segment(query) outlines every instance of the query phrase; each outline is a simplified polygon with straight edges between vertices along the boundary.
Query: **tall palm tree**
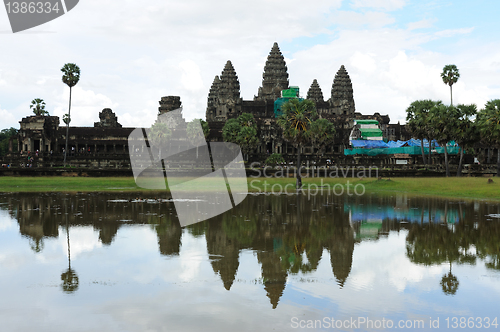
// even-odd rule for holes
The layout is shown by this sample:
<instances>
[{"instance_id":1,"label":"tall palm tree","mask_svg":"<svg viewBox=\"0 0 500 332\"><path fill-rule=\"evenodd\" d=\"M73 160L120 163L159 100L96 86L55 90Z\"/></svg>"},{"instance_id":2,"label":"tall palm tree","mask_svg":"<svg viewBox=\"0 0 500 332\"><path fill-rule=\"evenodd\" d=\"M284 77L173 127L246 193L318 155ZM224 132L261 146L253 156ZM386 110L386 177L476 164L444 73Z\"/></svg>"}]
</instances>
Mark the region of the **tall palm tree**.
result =
<instances>
[{"instance_id":1,"label":"tall palm tree","mask_svg":"<svg viewBox=\"0 0 500 332\"><path fill-rule=\"evenodd\" d=\"M450 86L451 105L453 105L452 94L452 85L457 82L459 77L460 77L459 71L456 65L450 64L451 65L447 65L443 68L443 72L441 74L442 79L444 83Z\"/></svg>"},{"instance_id":2,"label":"tall palm tree","mask_svg":"<svg viewBox=\"0 0 500 332\"><path fill-rule=\"evenodd\" d=\"M479 135L478 128L472 119L477 113L477 108L475 104L465 105L459 104L456 108L458 112L458 116L457 127L455 128L453 138L460 148L460 154L459 163L457 171L457 177L461 177L463 163L464 149L473 146L479 139Z\"/></svg>"},{"instance_id":3,"label":"tall palm tree","mask_svg":"<svg viewBox=\"0 0 500 332\"><path fill-rule=\"evenodd\" d=\"M71 102L72 88L79 82L80 76L80 68L76 64L72 63L66 63L61 70L63 73L62 80L65 84L69 86L70 90L69 105L68 117L68 121L66 124L66 140L64 158L64 168L66 165L66 158L68 151L69 127L70 120L71 118L70 114L71 106Z\"/></svg>"},{"instance_id":4,"label":"tall palm tree","mask_svg":"<svg viewBox=\"0 0 500 332\"><path fill-rule=\"evenodd\" d=\"M49 115L49 112L45 110L45 105L46 105L43 99L37 98L35 99L33 99L30 106L30 109L33 109L33 113L38 116L42 116Z\"/></svg>"},{"instance_id":5,"label":"tall palm tree","mask_svg":"<svg viewBox=\"0 0 500 332\"><path fill-rule=\"evenodd\" d=\"M314 102L310 100L291 99L282 105L281 110L284 112L278 117L277 122L279 126L283 129L283 134L284 138L295 146L297 150L297 157L296 188L299 189L302 185L300 171L301 163L300 158L302 145L310 141L311 131L311 124L318 116Z\"/></svg>"}]
</instances>

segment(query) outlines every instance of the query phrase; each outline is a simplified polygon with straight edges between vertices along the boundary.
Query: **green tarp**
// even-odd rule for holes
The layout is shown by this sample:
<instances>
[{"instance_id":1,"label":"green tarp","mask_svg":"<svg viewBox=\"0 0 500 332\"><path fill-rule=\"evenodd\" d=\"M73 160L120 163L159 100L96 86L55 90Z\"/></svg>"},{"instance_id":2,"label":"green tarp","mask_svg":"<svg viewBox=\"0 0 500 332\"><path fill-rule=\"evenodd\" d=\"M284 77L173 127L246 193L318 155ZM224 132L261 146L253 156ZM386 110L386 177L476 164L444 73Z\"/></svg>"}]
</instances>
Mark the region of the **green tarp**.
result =
<instances>
[{"instance_id":1,"label":"green tarp","mask_svg":"<svg viewBox=\"0 0 500 332\"><path fill-rule=\"evenodd\" d=\"M377 124L378 126L378 121L376 120L355 120L357 124Z\"/></svg>"},{"instance_id":2,"label":"green tarp","mask_svg":"<svg viewBox=\"0 0 500 332\"><path fill-rule=\"evenodd\" d=\"M382 137L383 135L383 134L382 130L373 128L359 128L360 131L363 139L365 139L369 137Z\"/></svg>"}]
</instances>

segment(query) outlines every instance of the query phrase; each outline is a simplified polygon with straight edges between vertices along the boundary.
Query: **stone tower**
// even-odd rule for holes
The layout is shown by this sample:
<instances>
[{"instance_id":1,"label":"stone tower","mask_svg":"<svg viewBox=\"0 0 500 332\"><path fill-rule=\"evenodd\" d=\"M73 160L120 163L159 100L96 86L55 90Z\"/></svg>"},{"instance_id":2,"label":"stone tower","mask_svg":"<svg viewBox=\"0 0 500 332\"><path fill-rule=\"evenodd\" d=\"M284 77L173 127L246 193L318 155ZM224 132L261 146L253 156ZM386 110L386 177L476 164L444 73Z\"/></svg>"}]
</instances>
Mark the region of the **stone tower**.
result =
<instances>
[{"instance_id":1,"label":"stone tower","mask_svg":"<svg viewBox=\"0 0 500 332\"><path fill-rule=\"evenodd\" d=\"M259 89L256 99L263 100L267 100L269 99L274 100L281 97L281 90L288 89L289 85L287 69L286 63L277 43L275 42L267 59L264 69L262 85Z\"/></svg>"},{"instance_id":2,"label":"stone tower","mask_svg":"<svg viewBox=\"0 0 500 332\"><path fill-rule=\"evenodd\" d=\"M332 108L332 112L337 115L354 115L355 109L352 84L349 76L343 64L336 74L332 86L330 104Z\"/></svg>"},{"instance_id":3,"label":"stone tower","mask_svg":"<svg viewBox=\"0 0 500 332\"><path fill-rule=\"evenodd\" d=\"M225 121L229 118L233 117L238 114L241 109L242 100L240 96L240 86L238 77L230 60L228 60L220 76L220 79L216 76L212 85L208 98L207 111L206 113L208 121Z\"/></svg>"},{"instance_id":4,"label":"stone tower","mask_svg":"<svg viewBox=\"0 0 500 332\"><path fill-rule=\"evenodd\" d=\"M314 79L308 91L307 95L307 99L314 101L315 103L319 103L324 101L324 98L320 87L316 79Z\"/></svg>"},{"instance_id":5,"label":"stone tower","mask_svg":"<svg viewBox=\"0 0 500 332\"><path fill-rule=\"evenodd\" d=\"M218 94L220 81L219 76L215 76L215 77L209 92L207 104L206 117L207 121L214 121L217 113L217 108L216 108L218 101Z\"/></svg>"},{"instance_id":6,"label":"stone tower","mask_svg":"<svg viewBox=\"0 0 500 332\"><path fill-rule=\"evenodd\" d=\"M159 102L160 106L158 115L162 115L168 112L181 108L182 103L181 105L180 97L178 96L165 96L164 98L163 96Z\"/></svg>"},{"instance_id":7,"label":"stone tower","mask_svg":"<svg viewBox=\"0 0 500 332\"><path fill-rule=\"evenodd\" d=\"M172 129L178 129L186 127L186 123L182 115L182 104L179 96L166 96L162 97L158 104L160 104L157 121L167 123L168 127ZM166 117L160 117L163 115L176 110L180 108L180 111L172 113L172 116Z\"/></svg>"},{"instance_id":8,"label":"stone tower","mask_svg":"<svg viewBox=\"0 0 500 332\"><path fill-rule=\"evenodd\" d=\"M123 126L117 122L117 117L114 112L110 109L109 108L105 108L99 114L100 121L94 123L94 127L103 127L116 128L120 128Z\"/></svg>"}]
</instances>

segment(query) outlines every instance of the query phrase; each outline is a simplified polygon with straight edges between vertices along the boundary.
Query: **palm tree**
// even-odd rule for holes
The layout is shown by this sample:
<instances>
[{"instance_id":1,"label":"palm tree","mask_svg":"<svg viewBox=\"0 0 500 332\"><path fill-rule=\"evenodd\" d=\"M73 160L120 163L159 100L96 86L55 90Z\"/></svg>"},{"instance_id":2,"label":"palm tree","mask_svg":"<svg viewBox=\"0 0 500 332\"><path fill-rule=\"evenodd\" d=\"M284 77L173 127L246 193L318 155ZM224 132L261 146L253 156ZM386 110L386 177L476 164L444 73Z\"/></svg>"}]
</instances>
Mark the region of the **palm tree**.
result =
<instances>
[{"instance_id":1,"label":"palm tree","mask_svg":"<svg viewBox=\"0 0 500 332\"><path fill-rule=\"evenodd\" d=\"M452 85L457 82L459 77L460 77L459 71L456 65L450 64L451 65L447 65L443 68L443 72L441 74L442 79L444 83L450 86L451 105L453 105L452 94Z\"/></svg>"},{"instance_id":2,"label":"palm tree","mask_svg":"<svg viewBox=\"0 0 500 332\"><path fill-rule=\"evenodd\" d=\"M66 63L61 70L63 73L62 80L65 84L69 86L70 90L69 104L68 119L70 119L71 101L72 89L78 82L80 78L80 68L76 64L72 63ZM69 120L66 124L66 140L64 158L64 168L66 165L66 157L68 149L69 129Z\"/></svg>"},{"instance_id":3,"label":"palm tree","mask_svg":"<svg viewBox=\"0 0 500 332\"><path fill-rule=\"evenodd\" d=\"M207 122L201 119L196 118L187 124L187 128L186 130L188 139L190 140L192 144L196 145L196 154L198 159L198 147L204 144L206 144L205 140L208 136L210 131ZM201 124L201 133L199 128Z\"/></svg>"},{"instance_id":4,"label":"palm tree","mask_svg":"<svg viewBox=\"0 0 500 332\"><path fill-rule=\"evenodd\" d=\"M311 125L311 140L313 145L317 150L316 159L320 162L319 158L319 154L325 149L327 145L333 142L335 137L335 129L333 124L329 121L325 119L318 119L313 121Z\"/></svg>"},{"instance_id":5,"label":"palm tree","mask_svg":"<svg viewBox=\"0 0 500 332\"><path fill-rule=\"evenodd\" d=\"M460 148L460 156L459 163L457 171L457 177L461 177L462 170L464 150L467 147L472 147L479 139L479 134L476 124L470 119L475 116L477 112L477 108L475 104L467 105L463 105L461 104L456 107L459 116L457 124L453 138Z\"/></svg>"},{"instance_id":6,"label":"palm tree","mask_svg":"<svg viewBox=\"0 0 500 332\"><path fill-rule=\"evenodd\" d=\"M477 115L476 121L481 135L482 140L489 144L494 146L498 148L497 171L497 176L500 176L500 99L496 99L487 102L484 109L481 110Z\"/></svg>"},{"instance_id":7,"label":"palm tree","mask_svg":"<svg viewBox=\"0 0 500 332\"><path fill-rule=\"evenodd\" d=\"M30 106L30 109L33 109L33 113L38 116L44 116L49 115L49 112L45 110L45 105L46 105L43 99L37 98L35 99L33 99Z\"/></svg>"},{"instance_id":8,"label":"palm tree","mask_svg":"<svg viewBox=\"0 0 500 332\"><path fill-rule=\"evenodd\" d=\"M152 125L148 135L148 139L151 143L152 146L156 146L158 149L158 155L160 161L161 157L162 150L164 150L169 137L172 135L172 131L166 123L160 122L156 122Z\"/></svg>"},{"instance_id":9,"label":"palm tree","mask_svg":"<svg viewBox=\"0 0 500 332\"><path fill-rule=\"evenodd\" d=\"M309 100L291 99L282 105L281 110L284 112L278 117L277 122L279 126L283 129L283 134L284 138L295 146L297 150L297 157L296 188L299 189L302 185L300 171L301 164L300 157L302 145L310 141L311 131L310 131L312 122L318 117L314 101Z\"/></svg>"},{"instance_id":10,"label":"palm tree","mask_svg":"<svg viewBox=\"0 0 500 332\"><path fill-rule=\"evenodd\" d=\"M429 100L417 100L412 103L406 110L407 116L406 120L407 122L407 126L412 134L413 137L421 140L421 151L423 159L423 163L426 164L426 160L424 150L424 140L426 137L429 141L429 164L430 162L430 153L431 149L430 142L432 138L430 134L429 112L431 108L440 103L440 102Z\"/></svg>"},{"instance_id":11,"label":"palm tree","mask_svg":"<svg viewBox=\"0 0 500 332\"><path fill-rule=\"evenodd\" d=\"M252 114L247 113L243 113L236 119L229 119L224 126L222 130L223 139L227 142L231 142L239 145L244 155L246 155L246 160L248 160L250 151L258 145L259 141L257 135L257 125L255 120Z\"/></svg>"},{"instance_id":12,"label":"palm tree","mask_svg":"<svg viewBox=\"0 0 500 332\"><path fill-rule=\"evenodd\" d=\"M63 115L63 121L66 125L70 125L69 124L71 120L69 116L70 115L66 113L66 114Z\"/></svg>"},{"instance_id":13,"label":"palm tree","mask_svg":"<svg viewBox=\"0 0 500 332\"><path fill-rule=\"evenodd\" d=\"M431 126L434 132L434 136L439 144L443 146L444 148L445 159L446 177L450 176L448 157L447 147L447 143L454 138L453 136L456 129L458 125L458 112L456 108L452 106L448 106L440 104L431 108L429 112L429 118Z\"/></svg>"}]
</instances>

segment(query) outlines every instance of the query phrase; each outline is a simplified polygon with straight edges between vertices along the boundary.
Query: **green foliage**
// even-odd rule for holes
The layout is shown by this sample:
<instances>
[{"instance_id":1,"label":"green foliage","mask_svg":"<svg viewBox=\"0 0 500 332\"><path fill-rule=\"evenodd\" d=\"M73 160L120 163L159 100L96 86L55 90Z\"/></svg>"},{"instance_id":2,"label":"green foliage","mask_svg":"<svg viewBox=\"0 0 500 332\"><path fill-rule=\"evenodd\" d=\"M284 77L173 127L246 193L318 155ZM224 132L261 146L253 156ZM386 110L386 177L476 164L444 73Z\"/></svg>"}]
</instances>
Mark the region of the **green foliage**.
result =
<instances>
[{"instance_id":1,"label":"green foliage","mask_svg":"<svg viewBox=\"0 0 500 332\"><path fill-rule=\"evenodd\" d=\"M460 76L459 71L456 65L450 64L452 65L447 65L443 68L443 72L441 74L442 79L444 83L450 86L451 105L453 105L452 92L452 85L455 84Z\"/></svg>"},{"instance_id":2,"label":"green foliage","mask_svg":"<svg viewBox=\"0 0 500 332\"><path fill-rule=\"evenodd\" d=\"M479 112L476 119L480 134L482 139L484 143L494 145L492 146L500 147L500 99L496 99L487 102L484 109Z\"/></svg>"},{"instance_id":3,"label":"green foliage","mask_svg":"<svg viewBox=\"0 0 500 332\"><path fill-rule=\"evenodd\" d=\"M448 65L447 65L443 68L443 72L441 73L441 77L444 83L450 86L457 82L459 77L460 77L459 71L456 65L452 64Z\"/></svg>"},{"instance_id":4,"label":"green foliage","mask_svg":"<svg viewBox=\"0 0 500 332\"><path fill-rule=\"evenodd\" d=\"M76 85L79 81L80 77L80 69L76 64L72 63L67 63L60 69L63 73L62 79L63 83L67 85L71 88Z\"/></svg>"},{"instance_id":5,"label":"green foliage","mask_svg":"<svg viewBox=\"0 0 500 332\"><path fill-rule=\"evenodd\" d=\"M285 161L282 155L278 153L273 153L265 160L265 164L268 165L275 165L285 163Z\"/></svg>"},{"instance_id":6,"label":"green foliage","mask_svg":"<svg viewBox=\"0 0 500 332\"><path fill-rule=\"evenodd\" d=\"M18 130L12 127L8 129L4 129L0 131L0 156L5 156L8 152L9 141L12 136L17 137L18 131ZM13 139L13 151L17 153L17 139Z\"/></svg>"},{"instance_id":7,"label":"green foliage","mask_svg":"<svg viewBox=\"0 0 500 332\"><path fill-rule=\"evenodd\" d=\"M193 144L198 143L202 143L202 139L203 140L208 137L209 133L209 129L208 124L206 121L199 119L195 118L187 124L187 134L188 138ZM199 125L201 125L203 133L203 135L200 134L199 130L197 130Z\"/></svg>"},{"instance_id":8,"label":"green foliage","mask_svg":"<svg viewBox=\"0 0 500 332\"><path fill-rule=\"evenodd\" d=\"M310 130L311 134L310 136L312 145L318 149L317 156L318 158L321 151L325 149L327 145L333 142L335 137L335 129L333 124L329 121L325 119L317 119L311 123L311 127Z\"/></svg>"},{"instance_id":9,"label":"green foliage","mask_svg":"<svg viewBox=\"0 0 500 332\"><path fill-rule=\"evenodd\" d=\"M257 135L257 125L255 120L252 114L244 113L236 119L229 119L224 126L222 130L223 137L224 141L234 143L239 145L244 153L248 154L259 142Z\"/></svg>"},{"instance_id":10,"label":"green foliage","mask_svg":"<svg viewBox=\"0 0 500 332\"><path fill-rule=\"evenodd\" d=\"M282 114L277 119L277 123L283 130L284 138L293 144L297 146L310 142L311 138L311 126L313 121L318 117L314 102L306 99L305 100L291 99L282 105Z\"/></svg>"},{"instance_id":11,"label":"green foliage","mask_svg":"<svg viewBox=\"0 0 500 332\"><path fill-rule=\"evenodd\" d=\"M314 102L310 100L291 99L282 105L282 109L283 113L277 118L277 123L283 130L283 137L297 147L297 167L299 170L301 166L300 157L300 153L301 145L311 142L311 126L313 122L318 116ZM302 184L300 172L296 172L296 189L300 188Z\"/></svg>"},{"instance_id":12,"label":"green foliage","mask_svg":"<svg viewBox=\"0 0 500 332\"><path fill-rule=\"evenodd\" d=\"M170 129L167 125L167 124L160 122L156 122L156 123L152 125L150 130L148 133L148 139L154 146L159 147L163 146L166 140L172 133Z\"/></svg>"},{"instance_id":13,"label":"green foliage","mask_svg":"<svg viewBox=\"0 0 500 332\"><path fill-rule=\"evenodd\" d=\"M412 134L413 137L417 139L432 139L433 130L431 124L429 117L429 113L432 108L436 106L441 105L441 101L423 100L417 100L412 103L406 110L407 115L406 119L407 123L407 127Z\"/></svg>"},{"instance_id":14,"label":"green foliage","mask_svg":"<svg viewBox=\"0 0 500 332\"><path fill-rule=\"evenodd\" d=\"M472 118L477 115L477 107L475 104L465 105L461 104L456 106L456 112L457 117L456 126L452 136L459 146L464 148L470 147L479 140L479 133L478 128Z\"/></svg>"},{"instance_id":15,"label":"green foliage","mask_svg":"<svg viewBox=\"0 0 500 332\"><path fill-rule=\"evenodd\" d=\"M67 113L63 115L63 121L66 125L70 125L69 124L71 121L69 114L67 114Z\"/></svg>"},{"instance_id":16,"label":"green foliage","mask_svg":"<svg viewBox=\"0 0 500 332\"><path fill-rule=\"evenodd\" d=\"M45 105L46 105L43 99L37 98L35 99L33 99L30 106L30 109L32 109L34 114L38 116L48 116L49 114L49 112L45 110Z\"/></svg>"}]
</instances>

